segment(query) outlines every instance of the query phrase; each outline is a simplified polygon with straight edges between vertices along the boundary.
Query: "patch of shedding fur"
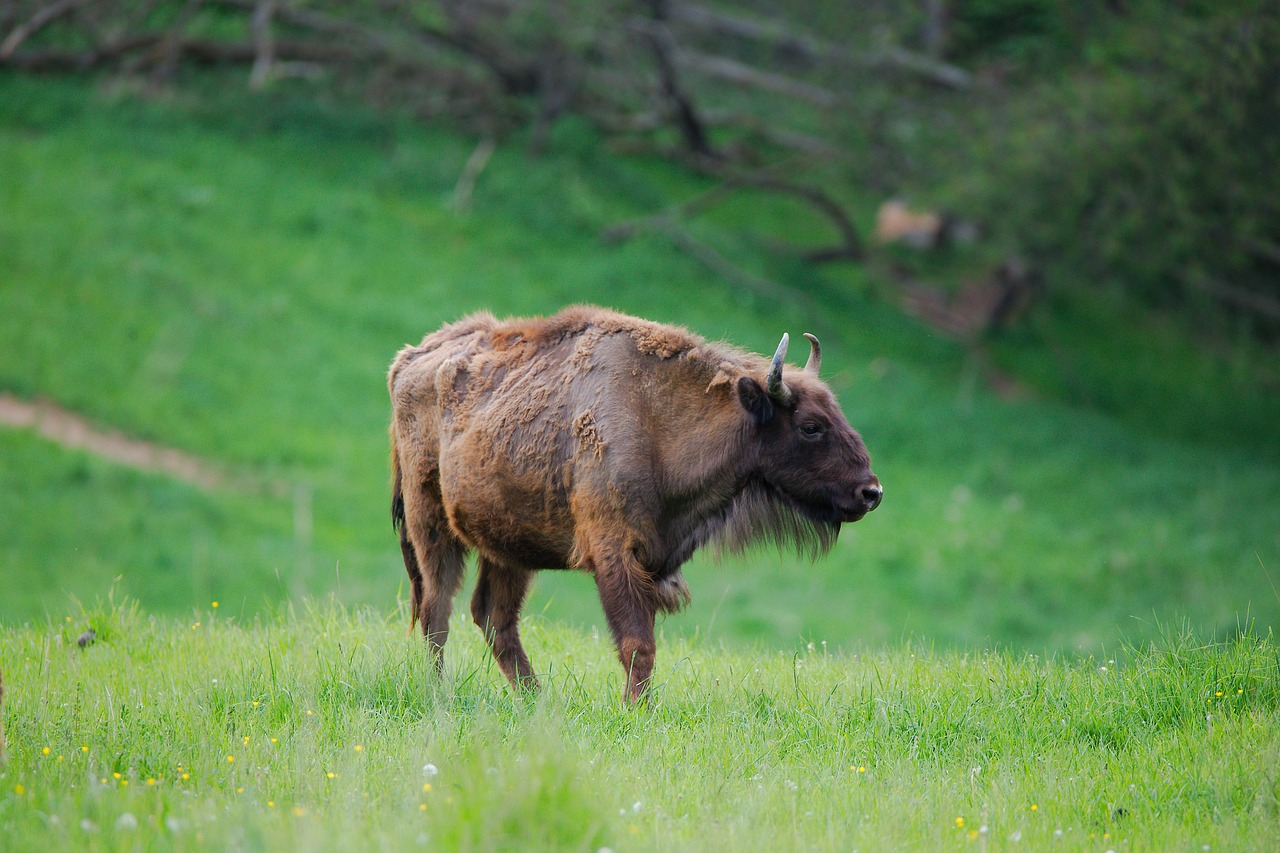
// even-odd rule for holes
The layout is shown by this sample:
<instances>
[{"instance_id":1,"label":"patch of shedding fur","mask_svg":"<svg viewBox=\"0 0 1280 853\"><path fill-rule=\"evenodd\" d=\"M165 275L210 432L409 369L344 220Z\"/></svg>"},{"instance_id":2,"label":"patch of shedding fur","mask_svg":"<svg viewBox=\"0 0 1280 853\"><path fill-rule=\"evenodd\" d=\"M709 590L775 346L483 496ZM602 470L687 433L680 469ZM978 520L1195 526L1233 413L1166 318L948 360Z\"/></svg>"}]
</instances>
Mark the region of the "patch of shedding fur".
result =
<instances>
[{"instance_id":1,"label":"patch of shedding fur","mask_svg":"<svg viewBox=\"0 0 1280 853\"><path fill-rule=\"evenodd\" d=\"M613 334L628 334L639 351L665 360L698 348L704 343L703 339L679 327L668 326L589 306L573 306L551 317L509 321L498 325L493 334L495 349L506 349L527 344L535 350L542 350L556 345L568 339L588 336L584 350L574 357L581 359L589 358L591 348L600 337Z\"/></svg>"},{"instance_id":2,"label":"patch of shedding fur","mask_svg":"<svg viewBox=\"0 0 1280 853\"><path fill-rule=\"evenodd\" d=\"M722 361L718 366L717 372L713 376L706 389L706 393L709 393L718 387L725 386L731 386L744 372L741 366L733 364L732 362Z\"/></svg>"},{"instance_id":3,"label":"patch of shedding fur","mask_svg":"<svg viewBox=\"0 0 1280 853\"><path fill-rule=\"evenodd\" d=\"M592 412L588 410L581 413L573 422L573 434L577 438L582 452L593 456L597 459L602 459L608 443L601 434Z\"/></svg>"}]
</instances>

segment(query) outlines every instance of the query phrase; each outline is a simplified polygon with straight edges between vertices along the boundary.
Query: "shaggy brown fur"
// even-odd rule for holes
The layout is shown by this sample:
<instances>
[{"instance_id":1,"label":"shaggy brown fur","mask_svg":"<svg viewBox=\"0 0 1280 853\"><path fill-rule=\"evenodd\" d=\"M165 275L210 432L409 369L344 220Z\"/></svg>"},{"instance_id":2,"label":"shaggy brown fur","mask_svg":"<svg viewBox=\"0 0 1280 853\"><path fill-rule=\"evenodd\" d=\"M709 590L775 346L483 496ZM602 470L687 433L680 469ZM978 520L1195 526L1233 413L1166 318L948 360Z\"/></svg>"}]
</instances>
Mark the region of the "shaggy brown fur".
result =
<instances>
[{"instance_id":1,"label":"shaggy brown fur","mask_svg":"<svg viewBox=\"0 0 1280 853\"><path fill-rule=\"evenodd\" d=\"M653 672L655 614L680 609L690 597L679 567L708 541L735 552L761 540L791 546L815 556L832 547L842 522L855 521L879 504L881 491L864 446L814 369L785 369L769 395L770 360L666 326L582 305L548 318L498 320L486 313L474 314L400 350L389 371L393 481L392 514L411 584L414 615L439 665L466 552L477 550L479 574L471 609L505 675L516 687L537 685L518 633L518 616L534 570L569 567L592 572L627 677L627 696L641 697Z\"/></svg>"}]
</instances>

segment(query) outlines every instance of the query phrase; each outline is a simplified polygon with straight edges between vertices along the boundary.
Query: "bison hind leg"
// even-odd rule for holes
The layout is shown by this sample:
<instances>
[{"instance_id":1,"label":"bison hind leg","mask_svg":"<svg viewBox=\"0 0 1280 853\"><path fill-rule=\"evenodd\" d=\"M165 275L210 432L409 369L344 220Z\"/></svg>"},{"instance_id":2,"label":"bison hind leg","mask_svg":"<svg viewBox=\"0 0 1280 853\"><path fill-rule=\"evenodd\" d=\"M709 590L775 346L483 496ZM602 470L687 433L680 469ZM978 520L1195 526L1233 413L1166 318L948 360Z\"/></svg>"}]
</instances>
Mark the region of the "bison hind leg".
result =
<instances>
[{"instance_id":1,"label":"bison hind leg","mask_svg":"<svg viewBox=\"0 0 1280 853\"><path fill-rule=\"evenodd\" d=\"M439 671L443 670L443 648L447 642L454 597L461 586L466 548L449 530L443 509L438 499L426 491L406 501L405 514L400 533L402 556L411 581L412 607L410 634L415 623L420 623L422 632Z\"/></svg>"},{"instance_id":2,"label":"bison hind leg","mask_svg":"<svg viewBox=\"0 0 1280 853\"><path fill-rule=\"evenodd\" d=\"M437 536L436 541L428 548L416 547L422 562L419 573L421 585L421 595L418 614L423 634L439 672L443 671L443 650L449 635L449 622L453 607L453 599L461 586L466 549L451 536Z\"/></svg>"}]
</instances>

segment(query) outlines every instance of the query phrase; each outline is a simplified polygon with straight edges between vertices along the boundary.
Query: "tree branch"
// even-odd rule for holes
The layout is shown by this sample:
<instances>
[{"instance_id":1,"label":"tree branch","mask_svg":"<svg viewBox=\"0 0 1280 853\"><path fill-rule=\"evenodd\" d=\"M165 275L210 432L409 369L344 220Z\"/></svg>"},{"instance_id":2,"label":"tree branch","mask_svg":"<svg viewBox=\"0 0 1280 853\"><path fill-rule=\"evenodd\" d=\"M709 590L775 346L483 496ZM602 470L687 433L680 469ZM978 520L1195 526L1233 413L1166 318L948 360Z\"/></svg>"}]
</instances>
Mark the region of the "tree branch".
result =
<instances>
[{"instance_id":1,"label":"tree branch","mask_svg":"<svg viewBox=\"0 0 1280 853\"><path fill-rule=\"evenodd\" d=\"M27 21L14 29L0 44L0 62L7 61L26 40L50 23L74 10L84 0L58 0L58 1L42 7Z\"/></svg>"},{"instance_id":2,"label":"tree branch","mask_svg":"<svg viewBox=\"0 0 1280 853\"><path fill-rule=\"evenodd\" d=\"M253 12L250 23L250 28L255 48L255 59L250 73L249 84L251 89L261 89L265 84L271 72L275 57L274 42L271 23L276 7L275 0L259 0Z\"/></svg>"},{"instance_id":3,"label":"tree branch","mask_svg":"<svg viewBox=\"0 0 1280 853\"><path fill-rule=\"evenodd\" d=\"M682 3L672 9L675 19L689 27L749 40L767 42L811 63L836 62L843 65L876 68L889 67L910 72L923 77L934 83L951 88L965 88L972 84L972 76L962 69L935 59L897 47L860 55L811 35L793 30L776 21L766 22L725 13L694 4Z\"/></svg>"},{"instance_id":4,"label":"tree branch","mask_svg":"<svg viewBox=\"0 0 1280 853\"><path fill-rule=\"evenodd\" d=\"M674 59L675 47L666 23L668 10L666 0L649 0L651 19L641 30L649 45L657 65L663 94L671 104L679 130L686 146L695 156L714 159L717 155L711 145L703 123L698 114L691 99L681 86Z\"/></svg>"},{"instance_id":5,"label":"tree branch","mask_svg":"<svg viewBox=\"0 0 1280 853\"><path fill-rule=\"evenodd\" d=\"M477 178L488 162L496 147L494 139L490 136L483 136L466 162L454 189L453 198L453 207L459 212L466 212L470 210L472 194Z\"/></svg>"}]
</instances>

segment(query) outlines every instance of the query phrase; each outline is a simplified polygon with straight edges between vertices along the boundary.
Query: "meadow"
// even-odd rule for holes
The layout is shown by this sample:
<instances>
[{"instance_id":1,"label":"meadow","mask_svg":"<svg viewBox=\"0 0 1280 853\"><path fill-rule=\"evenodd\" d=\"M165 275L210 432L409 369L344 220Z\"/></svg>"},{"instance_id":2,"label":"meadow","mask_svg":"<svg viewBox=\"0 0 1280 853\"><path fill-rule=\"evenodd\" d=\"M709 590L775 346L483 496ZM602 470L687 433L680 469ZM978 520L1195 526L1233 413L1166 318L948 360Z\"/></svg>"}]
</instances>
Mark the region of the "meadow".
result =
<instances>
[{"instance_id":1,"label":"meadow","mask_svg":"<svg viewBox=\"0 0 1280 853\"><path fill-rule=\"evenodd\" d=\"M6 682L13 687L8 713L11 754L0 788L0 847L14 849L137 850L141 849L584 850L1273 850L1280 841L1280 675L1275 643L1257 635L1205 646L1175 628L1151 646L1121 648L1111 658L1067 659L992 648L943 653L920 644L896 644L856 653L836 653L821 643L786 651L663 638L653 697L645 708L626 707L608 638L534 617L524 632L545 687L536 699L507 691L476 631L455 631L445 676L437 681L417 642L404 637L405 613L314 602L243 622L208 603L183 617L157 618L128 602L56 615L46 624L0 632ZM86 624L97 625L98 641L82 649L75 638Z\"/></svg>"},{"instance_id":2,"label":"meadow","mask_svg":"<svg viewBox=\"0 0 1280 853\"><path fill-rule=\"evenodd\" d=\"M23 849L37 837L63 849L347 847L481 849L946 848L1061 844L1064 849L1274 849L1277 845L1277 574L1280 570L1280 405L1256 350L1197 348L1166 323L1087 299L1046 305L1025 327L979 354L912 321L878 297L872 269L805 266L769 250L754 228L781 220L805 237L824 225L749 197L698 224L699 233L748 270L786 284L797 300L766 300L717 277L656 234L607 246L600 230L707 188L662 160L612 152L584 125L562 122L541 158L510 139L481 173L467 212L454 206L453 188L476 141L456 132L279 91L252 98L229 90L145 100L120 84L0 76L0 393L56 403L107 429L200 456L232 476L208 489L59 446L27 430L0 428L0 648L9 754L0 782L0 849ZM628 710L591 581L575 573L543 573L528 608L528 646L548 685L536 701L507 693L475 630L458 614L445 678L433 678L419 643L405 639L407 589L388 515L385 368L398 347L467 312L546 313L576 301L600 303L770 353L782 332L814 331L824 340L824 373L869 445L887 500L817 564L767 550L720 560L700 554L686 570L695 603L660 625L659 688L649 708ZM1012 379L1013 394L993 391L992 363ZM91 627L99 639L81 650L75 639Z\"/></svg>"}]
</instances>

